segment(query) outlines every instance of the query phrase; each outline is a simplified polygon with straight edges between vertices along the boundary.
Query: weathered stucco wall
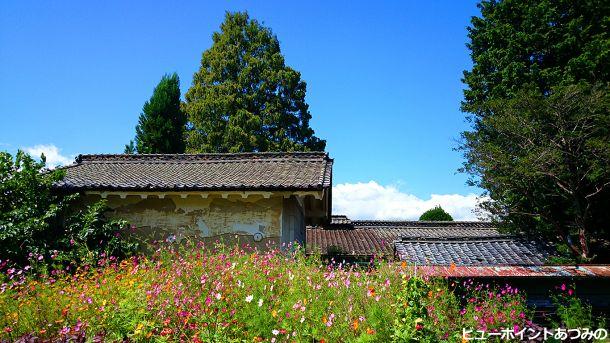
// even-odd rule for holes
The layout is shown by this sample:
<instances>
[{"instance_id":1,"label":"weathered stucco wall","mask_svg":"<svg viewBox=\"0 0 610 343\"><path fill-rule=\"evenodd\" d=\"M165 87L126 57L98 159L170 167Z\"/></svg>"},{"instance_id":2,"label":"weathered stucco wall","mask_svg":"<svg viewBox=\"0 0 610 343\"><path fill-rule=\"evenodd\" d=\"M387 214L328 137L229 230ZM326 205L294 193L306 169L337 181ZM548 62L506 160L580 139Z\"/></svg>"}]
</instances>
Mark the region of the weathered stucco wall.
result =
<instances>
[{"instance_id":1,"label":"weathered stucco wall","mask_svg":"<svg viewBox=\"0 0 610 343\"><path fill-rule=\"evenodd\" d=\"M237 197L213 197L205 198L195 195L191 195L185 198L175 195L162 197L150 196L144 199L138 195L128 195L123 198L115 194L106 199L111 210L108 215L117 218L124 219L136 226L136 232L147 239L158 240L174 236L179 241L186 238L210 241L221 239L232 242L238 239L240 243L248 243L264 246L271 242L275 244L280 241L281 232L283 197L275 197L265 198L261 196ZM253 237L256 232L262 233L264 239L260 242L255 243ZM99 200L99 195L88 195L88 201L94 201Z\"/></svg>"}]
</instances>

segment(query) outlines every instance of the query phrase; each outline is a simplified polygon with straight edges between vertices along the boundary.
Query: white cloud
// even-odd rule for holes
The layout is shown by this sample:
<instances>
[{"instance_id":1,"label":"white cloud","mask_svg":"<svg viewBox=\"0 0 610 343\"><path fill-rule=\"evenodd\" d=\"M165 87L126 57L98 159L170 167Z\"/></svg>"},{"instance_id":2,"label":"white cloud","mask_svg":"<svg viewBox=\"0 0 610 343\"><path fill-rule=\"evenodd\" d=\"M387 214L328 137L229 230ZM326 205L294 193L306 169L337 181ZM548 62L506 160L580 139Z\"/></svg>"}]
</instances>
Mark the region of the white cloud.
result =
<instances>
[{"instance_id":1,"label":"white cloud","mask_svg":"<svg viewBox=\"0 0 610 343\"><path fill-rule=\"evenodd\" d=\"M479 197L474 194L463 195L457 194L431 194L430 199L422 199L414 195L401 192L394 186L383 186L374 181L369 181L368 183L340 184L333 187L332 201L334 214L345 214L351 219L417 220L422 213L435 206L439 205L446 211L451 214L454 220L477 220L477 215L474 211L479 201Z\"/></svg>"},{"instance_id":2,"label":"white cloud","mask_svg":"<svg viewBox=\"0 0 610 343\"><path fill-rule=\"evenodd\" d=\"M46 145L36 145L32 147L26 147L22 149L35 158L40 158L41 154L44 154L46 158L46 165L49 167L54 167L71 164L75 158L62 155L59 148L52 144Z\"/></svg>"}]
</instances>

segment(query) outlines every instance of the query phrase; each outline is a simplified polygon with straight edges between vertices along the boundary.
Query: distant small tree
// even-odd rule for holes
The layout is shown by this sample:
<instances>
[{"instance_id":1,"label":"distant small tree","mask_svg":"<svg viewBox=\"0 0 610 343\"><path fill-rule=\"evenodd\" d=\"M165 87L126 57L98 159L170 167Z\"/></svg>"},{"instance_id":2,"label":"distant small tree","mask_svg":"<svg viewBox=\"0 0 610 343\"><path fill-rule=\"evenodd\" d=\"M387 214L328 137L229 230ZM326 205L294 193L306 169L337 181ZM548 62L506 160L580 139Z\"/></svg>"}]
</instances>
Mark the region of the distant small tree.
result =
<instances>
[{"instance_id":1,"label":"distant small tree","mask_svg":"<svg viewBox=\"0 0 610 343\"><path fill-rule=\"evenodd\" d=\"M453 220L452 216L439 206L437 206L433 208L428 210L421 215L419 219L421 221L453 221Z\"/></svg>"},{"instance_id":2,"label":"distant small tree","mask_svg":"<svg viewBox=\"0 0 610 343\"><path fill-rule=\"evenodd\" d=\"M183 153L185 149L184 134L186 123L186 115L181 111L179 80L179 76L175 73L170 75L164 75L159 83L155 88L151 97L144 105L137 124L135 142L131 141L125 148L125 153Z\"/></svg>"}]
</instances>

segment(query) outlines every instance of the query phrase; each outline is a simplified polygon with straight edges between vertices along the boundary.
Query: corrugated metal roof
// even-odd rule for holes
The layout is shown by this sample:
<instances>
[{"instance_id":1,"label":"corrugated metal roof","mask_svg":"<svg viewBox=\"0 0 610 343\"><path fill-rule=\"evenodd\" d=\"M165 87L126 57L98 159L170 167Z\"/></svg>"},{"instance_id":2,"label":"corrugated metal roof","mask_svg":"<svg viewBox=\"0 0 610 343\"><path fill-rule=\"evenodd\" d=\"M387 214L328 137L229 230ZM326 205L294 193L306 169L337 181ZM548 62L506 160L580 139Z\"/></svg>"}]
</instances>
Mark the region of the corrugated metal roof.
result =
<instances>
[{"instance_id":1,"label":"corrugated metal roof","mask_svg":"<svg viewBox=\"0 0 610 343\"><path fill-rule=\"evenodd\" d=\"M458 266L453 265L449 266L419 266L413 267L419 273L430 276L455 277L465 278L488 277L513 277L517 278L524 277L565 277L569 278L576 277L591 277L610 278L610 265L592 265L570 266Z\"/></svg>"}]
</instances>

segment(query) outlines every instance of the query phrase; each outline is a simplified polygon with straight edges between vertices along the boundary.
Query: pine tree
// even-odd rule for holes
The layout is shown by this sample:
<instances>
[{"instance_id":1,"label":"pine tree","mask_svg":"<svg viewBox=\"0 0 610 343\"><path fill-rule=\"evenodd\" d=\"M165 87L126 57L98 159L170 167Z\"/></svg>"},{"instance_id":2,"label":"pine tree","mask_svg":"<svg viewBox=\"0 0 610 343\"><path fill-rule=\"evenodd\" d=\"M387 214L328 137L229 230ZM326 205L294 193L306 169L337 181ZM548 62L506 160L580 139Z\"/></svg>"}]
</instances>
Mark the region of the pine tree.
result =
<instances>
[{"instance_id":1,"label":"pine tree","mask_svg":"<svg viewBox=\"0 0 610 343\"><path fill-rule=\"evenodd\" d=\"M155 88L151 97L144 105L139 118L139 122L136 128L136 139L125 146L125 153L145 153L149 154L156 153L182 153L185 151L184 134L186 123L186 115L181 111L179 80L179 76L175 73L171 75L164 75L159 83Z\"/></svg>"},{"instance_id":2,"label":"pine tree","mask_svg":"<svg viewBox=\"0 0 610 343\"><path fill-rule=\"evenodd\" d=\"M200 70L195 73L192 85L186 94L185 110L189 121L189 129L187 133L187 151L194 152L296 151L324 151L326 142L316 137L309 124L311 116L305 101L306 83L302 81L300 73L285 65L278 40L269 28L263 26L257 21L249 18L247 13L227 13L219 31L213 34L213 46L203 53Z\"/></svg>"}]
</instances>

